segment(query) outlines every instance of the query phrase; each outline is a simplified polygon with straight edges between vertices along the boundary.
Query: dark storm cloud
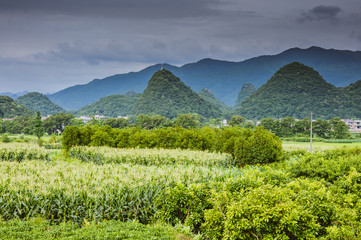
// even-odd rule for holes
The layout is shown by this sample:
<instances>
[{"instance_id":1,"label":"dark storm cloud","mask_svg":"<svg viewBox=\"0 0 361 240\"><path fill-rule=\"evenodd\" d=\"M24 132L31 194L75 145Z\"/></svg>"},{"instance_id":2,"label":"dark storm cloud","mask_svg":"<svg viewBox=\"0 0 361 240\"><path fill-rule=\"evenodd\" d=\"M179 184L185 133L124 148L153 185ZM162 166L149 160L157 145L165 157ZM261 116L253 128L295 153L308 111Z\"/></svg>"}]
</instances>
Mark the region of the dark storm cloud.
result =
<instances>
[{"instance_id":1,"label":"dark storm cloud","mask_svg":"<svg viewBox=\"0 0 361 240\"><path fill-rule=\"evenodd\" d=\"M337 20L337 16L342 10L340 7L336 6L325 6L321 5L313 8L307 12L302 13L301 17L298 19L302 22L309 21L318 21L322 20L335 21Z\"/></svg>"},{"instance_id":2,"label":"dark storm cloud","mask_svg":"<svg viewBox=\"0 0 361 240\"><path fill-rule=\"evenodd\" d=\"M82 15L94 17L131 18L150 18L154 19L161 18L198 17L217 14L218 12L214 7L219 5L220 0L134 0L60 0L56 1L48 0L8 0L10 1L0 0L0 11L10 11L21 12L29 14L39 12L53 13L51 14L76 15L74 16Z\"/></svg>"}]
</instances>

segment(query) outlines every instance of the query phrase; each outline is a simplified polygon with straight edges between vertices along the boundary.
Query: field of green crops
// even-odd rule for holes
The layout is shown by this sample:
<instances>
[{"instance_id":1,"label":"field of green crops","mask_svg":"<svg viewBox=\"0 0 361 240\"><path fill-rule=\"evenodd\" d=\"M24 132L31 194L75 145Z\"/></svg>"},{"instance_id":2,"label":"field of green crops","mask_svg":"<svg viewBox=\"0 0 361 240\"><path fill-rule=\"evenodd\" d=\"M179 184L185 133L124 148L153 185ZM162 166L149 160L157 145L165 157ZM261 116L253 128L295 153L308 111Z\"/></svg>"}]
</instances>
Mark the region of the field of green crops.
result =
<instances>
[{"instance_id":1,"label":"field of green crops","mask_svg":"<svg viewBox=\"0 0 361 240\"><path fill-rule=\"evenodd\" d=\"M192 232L194 238L205 239L358 239L361 235L361 148L345 148L330 151L325 149L338 148L341 144L334 144L319 143L321 151L311 154L300 151L292 154L283 162L266 165L247 166L242 168L234 167L230 155L203 151L152 149L116 149L105 147L73 147L66 156L59 150L50 150L28 143L0 143L0 239L12 239L29 237L25 239L89 239L100 234L106 239L188 239ZM288 150L308 149L309 145L301 143L289 143L284 143L284 148ZM185 238L180 229L187 229ZM130 231L135 233L131 236L125 235Z\"/></svg>"}]
</instances>

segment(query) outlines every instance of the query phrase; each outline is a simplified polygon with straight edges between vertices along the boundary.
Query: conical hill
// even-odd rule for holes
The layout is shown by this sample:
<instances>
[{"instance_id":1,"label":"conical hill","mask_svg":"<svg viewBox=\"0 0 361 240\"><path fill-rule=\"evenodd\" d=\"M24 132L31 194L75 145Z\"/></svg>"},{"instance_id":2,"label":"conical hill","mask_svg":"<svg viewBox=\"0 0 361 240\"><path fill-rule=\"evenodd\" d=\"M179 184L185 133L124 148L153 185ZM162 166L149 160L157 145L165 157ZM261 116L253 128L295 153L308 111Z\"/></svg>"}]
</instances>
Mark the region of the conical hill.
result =
<instances>
[{"instance_id":1,"label":"conical hill","mask_svg":"<svg viewBox=\"0 0 361 240\"><path fill-rule=\"evenodd\" d=\"M137 103L133 106L132 113L133 115L146 114L152 115L157 114L171 118L175 118L178 114L189 113L196 113L207 118L215 118L221 116L221 111L219 108L205 100L183 83L180 79L175 76L168 70L163 69L156 72L149 81L147 86Z\"/></svg>"}]
</instances>

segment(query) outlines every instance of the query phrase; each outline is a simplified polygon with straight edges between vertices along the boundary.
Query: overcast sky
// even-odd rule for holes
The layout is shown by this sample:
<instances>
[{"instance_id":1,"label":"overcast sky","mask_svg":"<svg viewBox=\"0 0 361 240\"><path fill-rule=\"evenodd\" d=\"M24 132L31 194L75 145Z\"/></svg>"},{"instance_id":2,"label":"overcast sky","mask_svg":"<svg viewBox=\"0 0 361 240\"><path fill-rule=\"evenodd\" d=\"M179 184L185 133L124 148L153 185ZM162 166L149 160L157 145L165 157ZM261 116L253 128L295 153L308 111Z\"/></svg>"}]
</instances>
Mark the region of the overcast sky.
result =
<instances>
[{"instance_id":1,"label":"overcast sky","mask_svg":"<svg viewBox=\"0 0 361 240\"><path fill-rule=\"evenodd\" d=\"M119 73L138 71L147 66L158 63L167 63L179 66L205 58L210 58L233 61L240 61L261 55L276 54L293 47L307 48L311 46L361 51L361 0L178 0L0 0L0 92L38 91L45 93L51 93L73 85L86 83L95 78L101 78Z\"/></svg>"}]
</instances>

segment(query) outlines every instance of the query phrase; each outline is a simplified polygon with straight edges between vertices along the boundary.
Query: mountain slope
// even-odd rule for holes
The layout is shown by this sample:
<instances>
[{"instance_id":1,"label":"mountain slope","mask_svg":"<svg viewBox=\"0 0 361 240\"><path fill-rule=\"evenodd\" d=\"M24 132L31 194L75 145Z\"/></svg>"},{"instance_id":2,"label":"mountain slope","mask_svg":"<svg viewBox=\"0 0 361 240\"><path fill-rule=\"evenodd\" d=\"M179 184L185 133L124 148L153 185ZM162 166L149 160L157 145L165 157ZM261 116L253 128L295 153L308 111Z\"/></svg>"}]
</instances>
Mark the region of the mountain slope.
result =
<instances>
[{"instance_id":1,"label":"mountain slope","mask_svg":"<svg viewBox=\"0 0 361 240\"><path fill-rule=\"evenodd\" d=\"M96 102L86 106L81 109L75 114L79 116L82 115L86 115L90 116L95 115L103 115L109 117L125 116L129 115L134 104L138 101L141 94L133 93L135 94L128 94L121 95L112 95L102 98Z\"/></svg>"},{"instance_id":2,"label":"mountain slope","mask_svg":"<svg viewBox=\"0 0 361 240\"><path fill-rule=\"evenodd\" d=\"M27 109L22 105L18 105L13 99L8 96L2 95L4 96L0 96L0 117L3 118L12 118L16 116L29 115L33 115L34 113L28 109Z\"/></svg>"},{"instance_id":3,"label":"mountain slope","mask_svg":"<svg viewBox=\"0 0 361 240\"><path fill-rule=\"evenodd\" d=\"M255 57L241 62L231 62L208 59L204 59L198 62L184 65L180 67L168 65L163 66L169 70L181 79L185 84L189 86L197 92L204 88L210 89L216 98L231 106L235 104L239 92L243 84L250 83L257 88L266 82L278 69L287 64L297 61L318 70L320 74L332 84L339 87L344 87L360 79L361 77L361 51L356 52L328 49L328 50L317 47L313 47L306 49L293 48L276 55ZM87 84L74 86L55 93L49 96L52 101L67 109L78 109L103 97L113 94L122 94L128 91L142 92L146 88L148 80L154 73L160 69L162 65L158 64L147 68L142 71L116 75L99 80L95 80Z\"/></svg>"},{"instance_id":4,"label":"mountain slope","mask_svg":"<svg viewBox=\"0 0 361 240\"><path fill-rule=\"evenodd\" d=\"M280 69L261 87L241 104L236 113L247 118L254 119L259 119L267 117L278 118L289 116L297 118L307 118L312 110L315 116L328 119L335 117L340 117L344 118L353 117L360 117L361 109L360 105L354 104L351 108L349 105L349 99L345 99L345 95L349 95L354 90L353 94L360 93L358 83L356 87L351 86L343 88L338 88L331 84L326 82L319 73L311 68L300 63L295 62L285 66Z\"/></svg>"},{"instance_id":5,"label":"mountain slope","mask_svg":"<svg viewBox=\"0 0 361 240\"><path fill-rule=\"evenodd\" d=\"M180 79L175 76L168 70L163 69L156 72L149 81L147 86L137 103L133 106L132 115L147 114L151 115L156 114L170 118L175 118L178 114L185 113L196 113L205 117L210 118L220 117L221 113L221 110L205 100L183 83Z\"/></svg>"},{"instance_id":6,"label":"mountain slope","mask_svg":"<svg viewBox=\"0 0 361 240\"><path fill-rule=\"evenodd\" d=\"M211 103L216 106L223 112L230 112L234 109L233 108L225 104L217 99L209 89L203 88L198 94L205 100Z\"/></svg>"},{"instance_id":7,"label":"mountain slope","mask_svg":"<svg viewBox=\"0 0 361 240\"><path fill-rule=\"evenodd\" d=\"M235 107L239 107L244 100L245 100L252 94L256 91L256 89L252 84L248 83L247 83L243 85L241 90L238 95L237 101L236 102Z\"/></svg>"},{"instance_id":8,"label":"mountain slope","mask_svg":"<svg viewBox=\"0 0 361 240\"><path fill-rule=\"evenodd\" d=\"M17 98L15 101L17 104L21 104L25 106L27 108L35 112L40 111L42 116L52 115L58 113L66 111L63 108L56 104L50 101L48 97L40 93L36 92L31 92Z\"/></svg>"}]
</instances>

